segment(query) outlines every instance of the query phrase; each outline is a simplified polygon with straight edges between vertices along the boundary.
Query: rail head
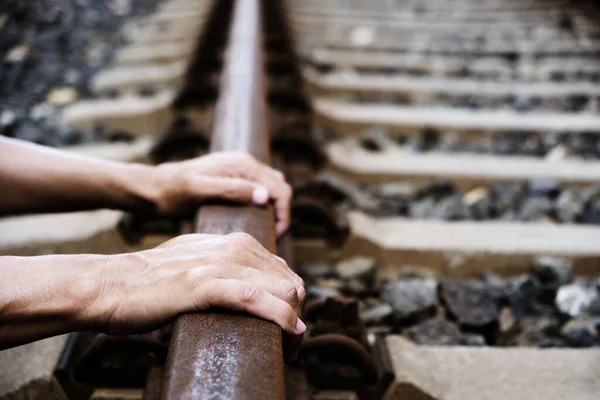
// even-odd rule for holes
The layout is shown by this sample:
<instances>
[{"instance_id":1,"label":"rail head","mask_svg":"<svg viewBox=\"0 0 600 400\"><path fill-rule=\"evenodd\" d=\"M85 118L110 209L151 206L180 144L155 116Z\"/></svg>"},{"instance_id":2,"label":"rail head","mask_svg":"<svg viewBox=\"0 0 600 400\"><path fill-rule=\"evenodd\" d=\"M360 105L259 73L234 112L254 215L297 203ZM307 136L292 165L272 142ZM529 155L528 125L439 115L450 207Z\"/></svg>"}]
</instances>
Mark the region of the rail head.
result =
<instances>
[{"instance_id":1,"label":"rail head","mask_svg":"<svg viewBox=\"0 0 600 400\"><path fill-rule=\"evenodd\" d=\"M208 399L283 399L285 395L284 372L281 329L274 323L249 316L222 311L214 311L208 313L188 314L181 316L176 321L164 375L161 396L163 400ZM248 152L264 163L270 162L263 63L261 21L259 0L237 0L234 8L215 116L211 145L211 151L225 151L236 150ZM270 251L276 253L276 245L273 210L271 206L262 208L230 205L209 205L203 207L197 216L196 233L225 234L235 232L245 232L251 235Z\"/></svg>"}]
</instances>

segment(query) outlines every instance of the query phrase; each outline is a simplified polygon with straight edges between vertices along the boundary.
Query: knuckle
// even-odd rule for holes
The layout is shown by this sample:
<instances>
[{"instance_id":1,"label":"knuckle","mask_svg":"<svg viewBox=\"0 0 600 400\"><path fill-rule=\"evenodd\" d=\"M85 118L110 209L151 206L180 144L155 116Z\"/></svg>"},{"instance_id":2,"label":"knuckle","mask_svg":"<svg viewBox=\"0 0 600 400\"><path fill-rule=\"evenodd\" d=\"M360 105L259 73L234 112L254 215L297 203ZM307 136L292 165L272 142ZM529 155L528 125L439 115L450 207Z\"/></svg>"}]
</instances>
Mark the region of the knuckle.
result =
<instances>
[{"instance_id":1,"label":"knuckle","mask_svg":"<svg viewBox=\"0 0 600 400\"><path fill-rule=\"evenodd\" d=\"M236 232L231 234L230 234L234 241L238 244L244 246L251 246L256 244L257 243L255 239L250 235L244 232Z\"/></svg>"},{"instance_id":2,"label":"knuckle","mask_svg":"<svg viewBox=\"0 0 600 400\"><path fill-rule=\"evenodd\" d=\"M300 276L296 275L294 277L294 283L296 287L300 288L305 289L305 283L303 279Z\"/></svg>"},{"instance_id":3,"label":"knuckle","mask_svg":"<svg viewBox=\"0 0 600 400\"><path fill-rule=\"evenodd\" d=\"M206 272L203 268L191 268L183 273L183 278L185 282L187 287L192 289L196 289L205 282L209 279Z\"/></svg>"},{"instance_id":4,"label":"knuckle","mask_svg":"<svg viewBox=\"0 0 600 400\"><path fill-rule=\"evenodd\" d=\"M298 296L296 288L294 285L287 281L283 280L281 284L282 288L282 292L284 293L284 300L289 304L295 304L298 300Z\"/></svg>"},{"instance_id":5,"label":"knuckle","mask_svg":"<svg viewBox=\"0 0 600 400\"><path fill-rule=\"evenodd\" d=\"M285 186L284 192L286 197L291 198L293 195L293 191L292 186L286 183Z\"/></svg>"},{"instance_id":6,"label":"knuckle","mask_svg":"<svg viewBox=\"0 0 600 400\"><path fill-rule=\"evenodd\" d=\"M242 288L240 292L239 299L242 304L254 304L259 303L262 299L265 293L261 289L256 286L252 284L245 284Z\"/></svg>"}]
</instances>

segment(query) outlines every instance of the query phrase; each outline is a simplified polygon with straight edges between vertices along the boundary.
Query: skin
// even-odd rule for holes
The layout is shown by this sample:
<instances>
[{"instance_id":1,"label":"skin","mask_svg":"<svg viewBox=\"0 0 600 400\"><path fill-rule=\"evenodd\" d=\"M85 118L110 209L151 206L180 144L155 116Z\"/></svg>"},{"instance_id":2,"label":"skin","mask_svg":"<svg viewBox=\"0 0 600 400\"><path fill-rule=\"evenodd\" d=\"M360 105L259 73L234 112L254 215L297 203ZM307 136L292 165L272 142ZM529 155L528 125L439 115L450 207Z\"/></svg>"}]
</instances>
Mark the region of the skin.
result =
<instances>
[{"instance_id":1,"label":"skin","mask_svg":"<svg viewBox=\"0 0 600 400\"><path fill-rule=\"evenodd\" d=\"M242 233L225 235L190 234L174 238L151 250L115 255L52 255L32 257L0 256L0 349L14 346L51 336L77 330L90 330L120 334L146 332L162 326L180 314L220 307L248 313L278 323L287 334L300 335L307 329L299 317L305 294L304 283L282 259L272 254L249 235ZM188 214L207 199L223 199L259 205L274 201L277 216L276 231L280 235L287 231L292 191L281 173L242 153L216 153L188 161L151 166L114 162L78 156L10 139L0 138L0 214L71 211L100 208L110 208L168 216Z\"/></svg>"}]
</instances>

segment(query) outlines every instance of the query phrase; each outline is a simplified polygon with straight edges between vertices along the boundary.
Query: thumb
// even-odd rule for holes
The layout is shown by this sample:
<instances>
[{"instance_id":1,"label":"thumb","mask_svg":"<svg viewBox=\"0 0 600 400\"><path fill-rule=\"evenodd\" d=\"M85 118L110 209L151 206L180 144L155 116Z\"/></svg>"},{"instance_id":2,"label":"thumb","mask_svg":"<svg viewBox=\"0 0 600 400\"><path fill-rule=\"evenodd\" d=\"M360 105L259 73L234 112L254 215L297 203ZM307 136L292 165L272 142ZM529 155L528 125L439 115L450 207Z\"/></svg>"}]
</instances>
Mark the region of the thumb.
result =
<instances>
[{"instance_id":1,"label":"thumb","mask_svg":"<svg viewBox=\"0 0 600 400\"><path fill-rule=\"evenodd\" d=\"M246 203L250 203L260 205L267 203L269 197L269 193L266 187L257 183L247 180L239 178L223 177L204 177L198 189L202 192L203 196L215 199L222 199Z\"/></svg>"}]
</instances>

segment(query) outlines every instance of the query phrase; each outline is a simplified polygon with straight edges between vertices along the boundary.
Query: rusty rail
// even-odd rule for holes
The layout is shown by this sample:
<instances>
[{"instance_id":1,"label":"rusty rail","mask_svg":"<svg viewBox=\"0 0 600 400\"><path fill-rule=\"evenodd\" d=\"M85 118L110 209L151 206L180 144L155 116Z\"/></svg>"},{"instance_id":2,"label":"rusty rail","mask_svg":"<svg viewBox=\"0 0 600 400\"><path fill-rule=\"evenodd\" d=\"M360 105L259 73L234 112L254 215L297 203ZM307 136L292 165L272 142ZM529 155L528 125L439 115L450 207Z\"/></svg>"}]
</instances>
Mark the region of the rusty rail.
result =
<instances>
[{"instance_id":1,"label":"rusty rail","mask_svg":"<svg viewBox=\"0 0 600 400\"><path fill-rule=\"evenodd\" d=\"M225 311L182 315L176 321L164 375L161 396L163 400L208 399L283 399L285 395L281 329L274 323L244 315L229 313ZM259 0L237 0L234 8L216 110L210 151L237 150L247 151L263 162L270 162L269 145L266 112L261 23ZM197 217L196 232L216 234L239 232L249 233L270 251L276 252L273 207L262 208L227 205L210 205L202 208Z\"/></svg>"}]
</instances>

